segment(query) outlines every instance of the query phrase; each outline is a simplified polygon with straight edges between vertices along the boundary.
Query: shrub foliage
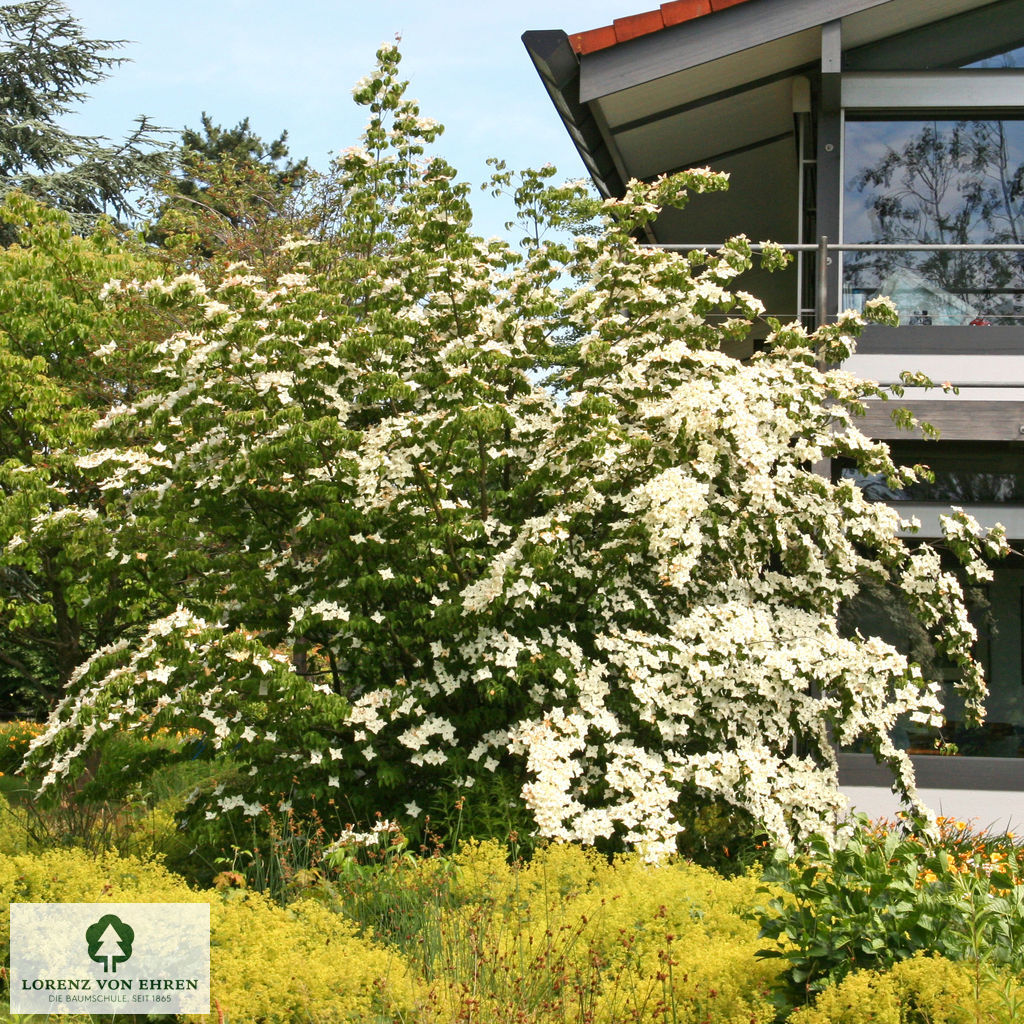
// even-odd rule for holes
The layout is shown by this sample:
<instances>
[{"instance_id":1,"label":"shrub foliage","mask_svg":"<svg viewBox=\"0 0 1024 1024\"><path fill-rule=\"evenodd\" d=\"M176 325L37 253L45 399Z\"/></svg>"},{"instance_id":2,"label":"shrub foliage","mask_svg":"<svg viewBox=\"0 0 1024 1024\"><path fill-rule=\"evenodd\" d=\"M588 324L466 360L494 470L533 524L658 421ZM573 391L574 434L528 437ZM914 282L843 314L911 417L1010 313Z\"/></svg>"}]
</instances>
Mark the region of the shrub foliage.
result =
<instances>
[{"instance_id":1,"label":"shrub foliage","mask_svg":"<svg viewBox=\"0 0 1024 1024\"><path fill-rule=\"evenodd\" d=\"M851 314L813 334L767 319L768 343L746 362L723 353L722 341L747 337L764 308L734 282L753 260L746 239L732 239L718 254L645 250L634 237L664 208L726 185L724 176L697 170L630 186L622 199L597 203L581 188L549 189L544 172L524 175L515 192L532 230L524 250L473 236L466 188L442 159L423 156L440 129L404 96L395 48L381 49L378 69L355 89L371 118L362 144L338 159L340 243L291 239L273 276L238 263L209 276L108 282L108 299L136 296L172 312L178 329L155 348L154 389L112 407L77 466L107 503L74 512L105 532L94 574L107 580L111 565L143 563L148 584L182 606L105 646L77 669L29 759L47 788L75 774L113 729L202 730L209 752L230 751L240 777L190 809L193 821L344 803L355 822L381 810L417 821L496 777L525 806L539 836L638 847L657 857L677 848L680 794L725 800L785 844L828 827L841 805L833 743L860 742L891 766L907 801L915 801L911 764L889 737L899 715L932 721L941 713L938 684L880 638L839 635L837 609L867 579L899 588L947 658L959 666L967 708L977 712L985 690L959 585L929 546L906 547L898 513L812 471L819 459L841 456L896 479L903 473L853 422L876 387L819 367L845 358L863 321ZM976 580L1006 541L959 514L947 518L948 539ZM596 229L567 240L553 233L596 214ZM891 316L879 302L867 314Z\"/></svg>"}]
</instances>

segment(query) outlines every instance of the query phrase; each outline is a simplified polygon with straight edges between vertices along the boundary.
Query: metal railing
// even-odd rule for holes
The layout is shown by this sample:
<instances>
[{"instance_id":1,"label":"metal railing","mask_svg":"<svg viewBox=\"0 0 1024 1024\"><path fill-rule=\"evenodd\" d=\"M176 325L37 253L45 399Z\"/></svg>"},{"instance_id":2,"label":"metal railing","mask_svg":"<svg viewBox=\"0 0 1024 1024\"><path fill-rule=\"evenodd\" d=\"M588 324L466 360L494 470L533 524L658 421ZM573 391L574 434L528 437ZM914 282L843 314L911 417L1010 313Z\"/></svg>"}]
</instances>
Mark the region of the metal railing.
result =
<instances>
[{"instance_id":1,"label":"metal railing","mask_svg":"<svg viewBox=\"0 0 1024 1024\"><path fill-rule=\"evenodd\" d=\"M750 251L759 252L767 248L780 249L787 252L815 254L815 324L823 324L828 314L828 271L831 261L829 253L838 252L1012 252L1024 253L1024 244L1010 243L842 243L830 242L827 235L822 235L816 243L749 243ZM725 243L698 244L694 243L647 243L644 247L673 251L721 250Z\"/></svg>"}]
</instances>

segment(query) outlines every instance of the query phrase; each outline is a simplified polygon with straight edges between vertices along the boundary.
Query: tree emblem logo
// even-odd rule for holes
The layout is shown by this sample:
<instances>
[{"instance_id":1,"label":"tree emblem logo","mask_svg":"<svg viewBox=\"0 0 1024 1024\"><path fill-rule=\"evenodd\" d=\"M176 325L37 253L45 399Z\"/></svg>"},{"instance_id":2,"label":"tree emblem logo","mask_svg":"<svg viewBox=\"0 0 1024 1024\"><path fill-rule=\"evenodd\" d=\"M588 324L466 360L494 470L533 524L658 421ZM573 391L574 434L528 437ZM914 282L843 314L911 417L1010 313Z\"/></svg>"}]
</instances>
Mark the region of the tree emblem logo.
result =
<instances>
[{"instance_id":1,"label":"tree emblem logo","mask_svg":"<svg viewBox=\"0 0 1024 1024\"><path fill-rule=\"evenodd\" d=\"M132 956L132 945L135 934L133 929L114 915L109 913L87 928L85 935L88 946L88 953L92 960L104 964L104 973L116 973L117 965L126 961Z\"/></svg>"}]
</instances>

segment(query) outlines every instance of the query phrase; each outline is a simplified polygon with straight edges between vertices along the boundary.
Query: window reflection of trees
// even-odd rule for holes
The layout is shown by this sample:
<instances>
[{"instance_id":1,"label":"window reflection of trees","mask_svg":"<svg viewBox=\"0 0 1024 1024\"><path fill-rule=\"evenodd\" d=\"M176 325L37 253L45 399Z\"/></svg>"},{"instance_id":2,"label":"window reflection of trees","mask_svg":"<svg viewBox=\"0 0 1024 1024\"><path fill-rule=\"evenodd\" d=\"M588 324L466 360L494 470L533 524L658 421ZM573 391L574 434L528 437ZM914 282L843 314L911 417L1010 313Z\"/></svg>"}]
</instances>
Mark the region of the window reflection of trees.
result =
<instances>
[{"instance_id":1,"label":"window reflection of trees","mask_svg":"<svg viewBox=\"0 0 1024 1024\"><path fill-rule=\"evenodd\" d=\"M846 242L965 244L970 243L1020 244L1024 238L1024 121L975 120L914 122L849 122L847 143L848 163L862 153L867 163L852 168L847 187L848 212ZM1024 253L928 252L922 253L859 253L846 256L846 286L855 294L870 295L885 286L901 288L918 308L902 309L904 323L971 323L972 319L998 323L1024 323Z\"/></svg>"},{"instance_id":2,"label":"window reflection of trees","mask_svg":"<svg viewBox=\"0 0 1024 1024\"><path fill-rule=\"evenodd\" d=\"M933 480L923 478L901 488L891 488L882 475L859 473L850 461L838 461L835 468L836 476L851 480L862 489L867 500L888 502L911 501L962 505L998 503L1024 503L1024 446L1011 442L945 442L937 447L934 442L906 440L890 442L890 452L895 462L902 467L926 466Z\"/></svg>"},{"instance_id":3,"label":"window reflection of trees","mask_svg":"<svg viewBox=\"0 0 1024 1024\"><path fill-rule=\"evenodd\" d=\"M1024 481L1019 475L1004 473L980 473L967 470L935 472L933 481L922 480L899 489L890 488L882 475L863 476L852 469L845 469L842 476L853 479L868 500L885 502L896 501L938 502L954 504L1023 502L1024 498Z\"/></svg>"},{"instance_id":4,"label":"window reflection of trees","mask_svg":"<svg viewBox=\"0 0 1024 1024\"><path fill-rule=\"evenodd\" d=\"M839 625L841 635L877 636L920 666L925 677L941 682L945 717L941 727L916 723L907 716L898 722L892 734L897 747L921 754L945 750L967 755L994 756L1021 756L1024 751L1024 711L1019 677L999 683L993 679L991 645L1000 635L1000 618L1005 629L1009 624L1005 616L1020 613L1014 609L994 607L985 587L965 587L964 595L971 619L979 633L974 655L982 664L992 692L988 701L989 715L981 726L965 727L963 702L955 688L960 671L937 648L931 636L896 588L865 579L856 595L844 602L840 610ZM864 751L863 745L856 744L849 748L850 752Z\"/></svg>"}]
</instances>

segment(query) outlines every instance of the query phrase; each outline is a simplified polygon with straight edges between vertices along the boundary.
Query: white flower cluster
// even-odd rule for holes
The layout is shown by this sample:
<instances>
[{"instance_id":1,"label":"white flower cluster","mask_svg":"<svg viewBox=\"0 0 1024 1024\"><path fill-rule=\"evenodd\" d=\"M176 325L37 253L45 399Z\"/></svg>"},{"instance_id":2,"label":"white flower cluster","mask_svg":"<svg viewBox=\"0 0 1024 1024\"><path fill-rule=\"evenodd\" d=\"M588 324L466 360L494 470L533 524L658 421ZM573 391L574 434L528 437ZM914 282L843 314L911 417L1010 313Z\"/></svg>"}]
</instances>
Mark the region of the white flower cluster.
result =
<instances>
[{"instance_id":1,"label":"white flower cluster","mask_svg":"<svg viewBox=\"0 0 1024 1024\"><path fill-rule=\"evenodd\" d=\"M401 836L401 828L397 822L387 819L380 819L367 831L360 832L350 828L343 829L336 839L328 846L324 848L325 855L335 853L348 847L358 847L363 848L378 847L384 844L389 844L397 837Z\"/></svg>"}]
</instances>

